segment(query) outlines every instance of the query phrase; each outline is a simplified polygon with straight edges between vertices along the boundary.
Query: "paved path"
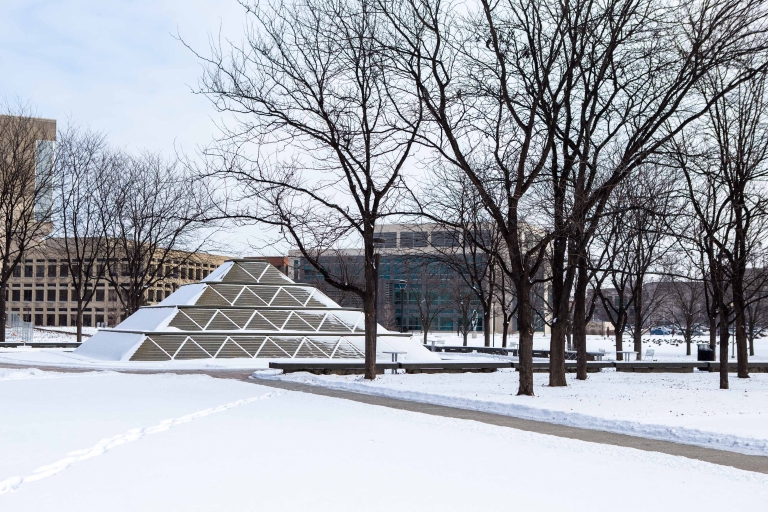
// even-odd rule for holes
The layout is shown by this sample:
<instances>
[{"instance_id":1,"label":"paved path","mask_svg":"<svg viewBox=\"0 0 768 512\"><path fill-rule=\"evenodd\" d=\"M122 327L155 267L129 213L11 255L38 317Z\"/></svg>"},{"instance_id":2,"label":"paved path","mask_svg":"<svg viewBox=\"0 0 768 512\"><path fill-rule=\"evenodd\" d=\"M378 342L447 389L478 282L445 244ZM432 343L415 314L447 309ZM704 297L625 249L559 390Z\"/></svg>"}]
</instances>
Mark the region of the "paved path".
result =
<instances>
[{"instance_id":1,"label":"paved path","mask_svg":"<svg viewBox=\"0 0 768 512\"><path fill-rule=\"evenodd\" d=\"M169 370L165 371L153 370L121 370L114 370L126 373L153 373L204 374L218 378L236 379L251 383L275 388L324 396L419 413L474 421L536 433L583 441L663 453L736 468L743 470L768 474L768 457L742 454L730 451L720 450L601 431L561 425L439 405L435 405L392 398L339 390L292 382L249 378L254 370ZM50 371L79 372L99 370L47 367L35 364L35 368ZM13 368L28 368L28 366L0 363L0 367Z\"/></svg>"}]
</instances>

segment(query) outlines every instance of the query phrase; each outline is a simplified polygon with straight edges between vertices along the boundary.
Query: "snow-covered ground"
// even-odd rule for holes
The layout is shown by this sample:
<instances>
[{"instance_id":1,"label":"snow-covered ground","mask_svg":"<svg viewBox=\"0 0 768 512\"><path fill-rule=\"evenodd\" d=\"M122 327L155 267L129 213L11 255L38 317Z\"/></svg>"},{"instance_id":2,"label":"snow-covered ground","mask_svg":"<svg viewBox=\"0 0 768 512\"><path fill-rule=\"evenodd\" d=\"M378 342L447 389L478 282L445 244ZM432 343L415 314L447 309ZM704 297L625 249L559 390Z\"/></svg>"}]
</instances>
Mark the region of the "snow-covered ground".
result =
<instances>
[{"instance_id":1,"label":"snow-covered ground","mask_svg":"<svg viewBox=\"0 0 768 512\"><path fill-rule=\"evenodd\" d=\"M371 382L363 380L360 376L315 376L304 372L278 376L262 373L262 378L274 378L431 403L446 405L556 423L641 436L734 451L768 456L768 374L753 374L750 379L739 379L731 375L730 390L719 390L719 373L665 374L622 373L611 370L589 374L587 381L577 381L574 374L567 374L568 387L547 387L548 374L534 373L535 397L516 396L519 375L509 369L487 374L442 374L384 375Z\"/></svg>"},{"instance_id":2,"label":"snow-covered ground","mask_svg":"<svg viewBox=\"0 0 768 512\"><path fill-rule=\"evenodd\" d=\"M69 511L266 510L294 511L317 510L537 510L611 511L763 509L768 495L768 476L667 455L558 438L462 420L431 416L313 395L280 391L249 383L198 376L116 374L111 372L67 373L0 369L0 509L5 512L43 510Z\"/></svg>"}]
</instances>

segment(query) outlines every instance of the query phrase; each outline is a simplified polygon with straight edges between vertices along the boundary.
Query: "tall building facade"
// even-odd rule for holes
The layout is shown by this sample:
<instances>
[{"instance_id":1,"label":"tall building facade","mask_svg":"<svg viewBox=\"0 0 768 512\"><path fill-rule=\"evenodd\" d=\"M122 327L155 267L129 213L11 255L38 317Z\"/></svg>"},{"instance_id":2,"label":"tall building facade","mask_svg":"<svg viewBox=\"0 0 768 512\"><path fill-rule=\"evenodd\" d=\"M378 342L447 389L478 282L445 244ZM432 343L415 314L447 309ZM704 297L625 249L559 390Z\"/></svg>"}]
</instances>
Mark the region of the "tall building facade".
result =
<instances>
[{"instance_id":1,"label":"tall building facade","mask_svg":"<svg viewBox=\"0 0 768 512\"><path fill-rule=\"evenodd\" d=\"M376 236L379 240L377 252L381 254L379 277L378 315L381 323L387 328L406 331L423 331L418 301L423 301L428 287L432 289L433 310L439 310L430 327L431 331L457 331L466 319L470 331L481 331L485 330L482 305L464 279L460 276L456 265L449 265L440 261L457 243L455 234L433 225L388 224L379 227ZM294 280L316 286L338 303L348 306L361 307L359 299L354 295L340 291L323 282L323 278L302 256L299 251L289 251ZM362 277L363 257L360 249L348 249L327 257L326 262L338 272L343 269L351 276ZM498 301L494 301L489 328L492 332L501 333L503 329L502 313ZM536 305L540 314L536 315L536 331L547 332L545 300L538 300ZM513 318L509 332L516 332L516 322Z\"/></svg>"}]
</instances>

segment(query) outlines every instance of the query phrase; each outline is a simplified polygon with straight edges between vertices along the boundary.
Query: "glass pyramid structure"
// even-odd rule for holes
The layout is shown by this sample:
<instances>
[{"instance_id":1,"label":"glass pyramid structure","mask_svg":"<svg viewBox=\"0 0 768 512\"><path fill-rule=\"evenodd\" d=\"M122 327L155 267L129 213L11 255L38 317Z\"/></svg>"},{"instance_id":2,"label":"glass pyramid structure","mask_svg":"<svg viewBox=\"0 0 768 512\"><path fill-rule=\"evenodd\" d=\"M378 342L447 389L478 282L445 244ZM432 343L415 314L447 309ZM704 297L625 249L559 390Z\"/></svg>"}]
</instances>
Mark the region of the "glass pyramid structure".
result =
<instances>
[{"instance_id":1,"label":"glass pyramid structure","mask_svg":"<svg viewBox=\"0 0 768 512\"><path fill-rule=\"evenodd\" d=\"M121 361L168 361L198 359L222 359L243 358L276 360L301 358L336 359L359 359L364 357L364 323L362 310L341 307L316 288L296 283L267 262L248 260L231 260L224 263L200 283L182 286L158 305L143 307L113 329L101 330L81 345L74 353L94 359ZM390 350L405 351L408 359L431 359L435 356L405 334L388 331L378 326L378 352Z\"/></svg>"}]
</instances>

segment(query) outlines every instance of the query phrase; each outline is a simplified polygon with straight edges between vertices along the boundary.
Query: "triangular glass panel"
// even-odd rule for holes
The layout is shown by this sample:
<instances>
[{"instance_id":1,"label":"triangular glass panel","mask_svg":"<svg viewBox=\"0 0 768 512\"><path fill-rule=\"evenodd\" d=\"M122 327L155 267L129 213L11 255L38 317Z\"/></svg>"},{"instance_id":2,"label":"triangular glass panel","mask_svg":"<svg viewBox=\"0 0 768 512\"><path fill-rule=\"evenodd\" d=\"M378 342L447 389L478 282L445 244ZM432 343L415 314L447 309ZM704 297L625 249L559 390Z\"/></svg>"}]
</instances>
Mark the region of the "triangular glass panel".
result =
<instances>
[{"instance_id":1,"label":"triangular glass panel","mask_svg":"<svg viewBox=\"0 0 768 512\"><path fill-rule=\"evenodd\" d=\"M218 352L215 358L237 358L252 357L252 354L250 354L244 349L229 338L223 345Z\"/></svg>"},{"instance_id":2,"label":"triangular glass panel","mask_svg":"<svg viewBox=\"0 0 768 512\"><path fill-rule=\"evenodd\" d=\"M291 307L302 307L303 304L287 293L284 289L280 289L280 290L271 302L269 306L276 307L282 306Z\"/></svg>"},{"instance_id":3,"label":"triangular glass panel","mask_svg":"<svg viewBox=\"0 0 768 512\"><path fill-rule=\"evenodd\" d=\"M168 354L161 350L150 338L146 338L145 340L131 357L129 361L166 361L171 359Z\"/></svg>"},{"instance_id":4,"label":"triangular glass panel","mask_svg":"<svg viewBox=\"0 0 768 512\"><path fill-rule=\"evenodd\" d=\"M181 347L176 354L174 359L178 360L191 359L206 359L211 358L211 355L209 354L197 345L189 338Z\"/></svg>"}]
</instances>

